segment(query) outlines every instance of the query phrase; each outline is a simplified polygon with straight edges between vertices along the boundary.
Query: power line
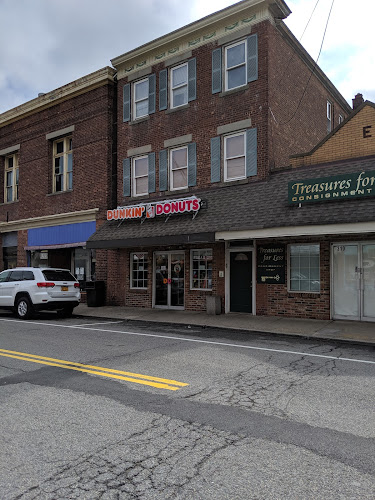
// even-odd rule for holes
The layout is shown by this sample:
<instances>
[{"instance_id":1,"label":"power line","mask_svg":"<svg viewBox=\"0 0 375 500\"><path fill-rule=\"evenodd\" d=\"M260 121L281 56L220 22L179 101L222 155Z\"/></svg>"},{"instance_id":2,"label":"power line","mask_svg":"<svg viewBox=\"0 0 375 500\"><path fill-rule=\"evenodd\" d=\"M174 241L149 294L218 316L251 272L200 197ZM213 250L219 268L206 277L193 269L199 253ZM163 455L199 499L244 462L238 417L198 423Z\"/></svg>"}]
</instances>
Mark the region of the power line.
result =
<instances>
[{"instance_id":1,"label":"power line","mask_svg":"<svg viewBox=\"0 0 375 500\"><path fill-rule=\"evenodd\" d=\"M280 125L285 125L289 123L293 120L296 115L297 112L305 95L311 79L315 72L319 58L320 57L324 42L329 22L334 3L335 0L332 0L332 1L325 28L319 52L312 71L299 101L296 109L294 113L291 118L287 121L279 124Z\"/></svg>"}]
</instances>

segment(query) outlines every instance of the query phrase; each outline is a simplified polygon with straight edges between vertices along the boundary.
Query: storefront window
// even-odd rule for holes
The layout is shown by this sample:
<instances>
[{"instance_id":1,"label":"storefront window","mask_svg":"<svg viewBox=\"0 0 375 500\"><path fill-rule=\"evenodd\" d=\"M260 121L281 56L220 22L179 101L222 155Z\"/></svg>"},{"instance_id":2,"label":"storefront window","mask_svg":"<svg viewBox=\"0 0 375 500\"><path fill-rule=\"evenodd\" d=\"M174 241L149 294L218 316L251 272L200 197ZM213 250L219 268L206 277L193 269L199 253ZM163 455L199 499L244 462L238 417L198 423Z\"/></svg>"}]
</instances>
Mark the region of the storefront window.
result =
<instances>
[{"instance_id":1,"label":"storefront window","mask_svg":"<svg viewBox=\"0 0 375 500\"><path fill-rule=\"evenodd\" d=\"M143 289L147 289L148 281L148 253L131 253L131 288Z\"/></svg>"},{"instance_id":2,"label":"storefront window","mask_svg":"<svg viewBox=\"0 0 375 500\"><path fill-rule=\"evenodd\" d=\"M212 249L203 249L199 250L191 250L191 288L194 289L212 290Z\"/></svg>"},{"instance_id":3,"label":"storefront window","mask_svg":"<svg viewBox=\"0 0 375 500\"><path fill-rule=\"evenodd\" d=\"M83 248L74 248L74 266L73 273L78 281L88 281L95 280L95 265L96 261L95 254L95 250L91 250Z\"/></svg>"},{"instance_id":4,"label":"storefront window","mask_svg":"<svg viewBox=\"0 0 375 500\"><path fill-rule=\"evenodd\" d=\"M320 246L317 244L312 244L310 245L289 245L289 265L290 269L289 276L289 291L314 292L320 292Z\"/></svg>"}]
</instances>

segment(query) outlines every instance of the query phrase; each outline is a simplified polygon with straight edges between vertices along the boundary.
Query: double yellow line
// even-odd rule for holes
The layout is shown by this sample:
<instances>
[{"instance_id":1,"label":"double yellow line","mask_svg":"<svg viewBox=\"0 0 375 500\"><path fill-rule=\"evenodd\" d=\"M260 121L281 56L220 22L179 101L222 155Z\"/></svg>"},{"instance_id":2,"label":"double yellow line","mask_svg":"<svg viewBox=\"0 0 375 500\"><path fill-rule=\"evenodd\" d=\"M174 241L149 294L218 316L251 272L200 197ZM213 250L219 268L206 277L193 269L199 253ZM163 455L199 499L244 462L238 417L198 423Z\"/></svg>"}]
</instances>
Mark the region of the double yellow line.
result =
<instances>
[{"instance_id":1,"label":"double yellow line","mask_svg":"<svg viewBox=\"0 0 375 500\"><path fill-rule=\"evenodd\" d=\"M0 356L6 357L52 366L68 369L105 377L122 380L135 383L174 391L184 387L189 384L171 380L140 374L106 368L92 365L88 365L52 358L25 353L10 350L0 349Z\"/></svg>"}]
</instances>

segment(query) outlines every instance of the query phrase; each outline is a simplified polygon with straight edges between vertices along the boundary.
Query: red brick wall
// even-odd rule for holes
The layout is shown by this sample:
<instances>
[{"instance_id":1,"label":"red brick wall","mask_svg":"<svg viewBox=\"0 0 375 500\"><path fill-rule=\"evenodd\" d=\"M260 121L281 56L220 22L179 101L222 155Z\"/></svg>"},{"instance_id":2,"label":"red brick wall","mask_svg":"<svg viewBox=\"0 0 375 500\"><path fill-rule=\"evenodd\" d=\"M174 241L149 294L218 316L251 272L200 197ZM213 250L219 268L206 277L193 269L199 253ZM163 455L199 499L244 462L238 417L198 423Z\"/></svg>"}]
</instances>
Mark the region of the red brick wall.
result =
<instances>
[{"instance_id":1,"label":"red brick wall","mask_svg":"<svg viewBox=\"0 0 375 500\"><path fill-rule=\"evenodd\" d=\"M327 135L326 103L329 99L333 106L333 128L339 124L339 113L345 118L349 113L345 112L328 90L315 75L311 76L311 69L306 65L298 54L286 41L278 29L268 24L269 50L269 125L270 160L271 168L278 168L290 164L289 156L293 154L302 153L310 150Z\"/></svg>"},{"instance_id":2,"label":"red brick wall","mask_svg":"<svg viewBox=\"0 0 375 500\"><path fill-rule=\"evenodd\" d=\"M100 211L99 217L104 217L106 209L111 202L110 192L111 182L112 141L111 137L113 117L113 85L105 85L14 122L1 128L0 150L20 143L19 158L19 202L0 204L0 221L9 221L88 209L98 207ZM52 194L52 142L45 139L47 134L73 125L75 129L72 134L73 146L73 190L68 192ZM4 200L4 157L0 157L0 201Z\"/></svg>"}]
</instances>

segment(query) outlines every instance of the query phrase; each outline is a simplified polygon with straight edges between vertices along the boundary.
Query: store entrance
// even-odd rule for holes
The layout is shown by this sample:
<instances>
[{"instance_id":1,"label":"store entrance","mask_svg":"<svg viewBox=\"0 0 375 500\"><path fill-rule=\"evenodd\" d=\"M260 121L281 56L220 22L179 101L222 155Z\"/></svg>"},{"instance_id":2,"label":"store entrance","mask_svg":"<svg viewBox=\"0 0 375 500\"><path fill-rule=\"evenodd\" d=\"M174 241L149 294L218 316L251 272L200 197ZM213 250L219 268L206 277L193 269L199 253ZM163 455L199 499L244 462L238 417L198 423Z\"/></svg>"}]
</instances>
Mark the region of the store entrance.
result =
<instances>
[{"instance_id":1,"label":"store entrance","mask_svg":"<svg viewBox=\"0 0 375 500\"><path fill-rule=\"evenodd\" d=\"M185 266L184 265L185 258L184 253L178 252L154 252L154 280L154 308L179 309L184 309Z\"/></svg>"},{"instance_id":2,"label":"store entrance","mask_svg":"<svg viewBox=\"0 0 375 500\"><path fill-rule=\"evenodd\" d=\"M241 251L237 252L230 252L230 312L243 312L252 313L252 253L248 251Z\"/></svg>"},{"instance_id":3,"label":"store entrance","mask_svg":"<svg viewBox=\"0 0 375 500\"><path fill-rule=\"evenodd\" d=\"M332 296L333 304L333 319L342 319L362 321L375 321L375 243L345 243L341 244L333 244L332 249L333 273L333 292Z\"/></svg>"}]
</instances>

